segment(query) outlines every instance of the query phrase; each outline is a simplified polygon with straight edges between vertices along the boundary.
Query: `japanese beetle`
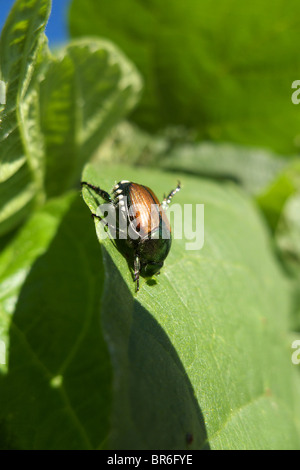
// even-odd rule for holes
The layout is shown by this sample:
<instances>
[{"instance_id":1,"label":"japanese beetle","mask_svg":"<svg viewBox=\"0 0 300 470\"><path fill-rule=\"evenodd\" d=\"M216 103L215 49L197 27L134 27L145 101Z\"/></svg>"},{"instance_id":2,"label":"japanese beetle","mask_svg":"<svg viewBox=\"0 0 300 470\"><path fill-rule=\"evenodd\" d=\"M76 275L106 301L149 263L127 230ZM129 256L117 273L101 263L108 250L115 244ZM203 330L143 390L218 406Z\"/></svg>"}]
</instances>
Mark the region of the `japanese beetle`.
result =
<instances>
[{"instance_id":1,"label":"japanese beetle","mask_svg":"<svg viewBox=\"0 0 300 470\"><path fill-rule=\"evenodd\" d=\"M160 203L157 197L149 187L124 180L118 183L113 187L112 195L98 187L82 180L81 185L90 188L103 198L105 202L111 204L114 208L117 214L116 239L118 247L133 264L134 272L134 280L136 283L136 291L139 291L139 276L151 277L153 275L159 273L170 250L172 238L170 225L165 212L174 196L181 188L179 181L176 188L170 192L168 196ZM100 220L104 220L104 218L96 214L91 215ZM124 225L126 229L124 232Z\"/></svg>"}]
</instances>

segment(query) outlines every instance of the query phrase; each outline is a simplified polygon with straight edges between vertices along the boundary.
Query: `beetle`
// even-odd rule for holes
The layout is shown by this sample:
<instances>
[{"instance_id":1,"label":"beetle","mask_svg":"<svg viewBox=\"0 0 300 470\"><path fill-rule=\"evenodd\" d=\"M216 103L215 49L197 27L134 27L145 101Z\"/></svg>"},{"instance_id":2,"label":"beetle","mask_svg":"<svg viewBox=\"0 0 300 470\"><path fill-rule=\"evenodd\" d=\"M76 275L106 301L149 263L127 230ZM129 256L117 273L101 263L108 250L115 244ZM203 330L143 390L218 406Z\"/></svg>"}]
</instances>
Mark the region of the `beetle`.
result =
<instances>
[{"instance_id":1,"label":"beetle","mask_svg":"<svg viewBox=\"0 0 300 470\"><path fill-rule=\"evenodd\" d=\"M94 191L103 198L105 202L111 204L116 211L118 222L116 228L116 236L117 245L126 257L130 259L134 269L134 280L136 283L136 292L139 291L139 276L149 277L159 273L170 250L172 241L171 232L171 228L166 213L166 211L173 197L181 188L180 181L175 189L170 192L160 203L157 197L149 187L136 183L125 180L123 180L114 185L111 195L99 187L85 181L81 181L81 186L84 186ZM94 213L91 215L100 221L104 218ZM124 225L127 230L124 238Z\"/></svg>"}]
</instances>

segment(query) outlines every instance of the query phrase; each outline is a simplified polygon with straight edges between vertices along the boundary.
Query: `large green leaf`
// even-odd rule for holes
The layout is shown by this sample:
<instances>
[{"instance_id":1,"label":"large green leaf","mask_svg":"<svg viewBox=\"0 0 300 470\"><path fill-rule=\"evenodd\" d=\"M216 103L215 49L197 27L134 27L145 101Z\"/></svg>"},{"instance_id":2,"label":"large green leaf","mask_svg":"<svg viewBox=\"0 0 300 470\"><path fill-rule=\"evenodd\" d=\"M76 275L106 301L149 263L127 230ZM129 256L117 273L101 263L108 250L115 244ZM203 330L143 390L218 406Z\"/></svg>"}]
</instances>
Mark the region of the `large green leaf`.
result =
<instances>
[{"instance_id":1,"label":"large green leaf","mask_svg":"<svg viewBox=\"0 0 300 470\"><path fill-rule=\"evenodd\" d=\"M0 262L0 309L1 340L7 345L7 366L0 376L0 440L2 448L40 449L135 448L157 449L208 448L299 448L299 385L287 334L290 305L289 286L270 249L270 241L261 219L248 199L231 184L219 185L187 176L112 166L98 168L87 166L83 178L108 190L118 179L127 178L150 185L158 195L172 188L178 176L182 178L183 190L176 196L178 204L205 203L205 245L201 252L185 251L186 240L174 240L171 252L160 275L151 281L142 280L140 293L135 293L133 280L126 261L108 238L101 244L104 261L89 213L79 195L70 194L49 202L32 217L2 252ZM101 200L88 189L84 189L84 197L93 212ZM96 222L98 234L104 235L101 222ZM110 352L109 359L103 333Z\"/></svg>"},{"instance_id":2,"label":"large green leaf","mask_svg":"<svg viewBox=\"0 0 300 470\"><path fill-rule=\"evenodd\" d=\"M4 233L13 227L29 213L37 193L41 188L41 163L40 158L41 146L39 141L32 145L35 138L35 130L31 120L27 119L28 115L29 98L32 92L35 74L41 51L45 46L45 37L43 33L50 10L50 0L18 0L11 11L1 35L0 44L0 79L5 83L6 93L6 104L0 108L0 143L1 147L0 160L0 205L1 209L0 222L0 234Z\"/></svg>"},{"instance_id":3,"label":"large green leaf","mask_svg":"<svg viewBox=\"0 0 300 470\"><path fill-rule=\"evenodd\" d=\"M72 0L70 16L70 29L73 36L91 34L109 38L118 44L135 63L145 78L145 92L140 106L133 114L134 120L152 131L174 123L197 128L199 136L208 139L230 141L262 147L269 147L281 153L293 153L298 149L300 120L298 107L292 104L292 84L300 72L297 42L299 34L299 20L300 6L298 0L290 0L288 9L284 0L267 0L263 2L256 0L247 3L236 0L219 0L217 5L210 0L188 0L184 2L177 0L116 0L112 3L108 0Z\"/></svg>"},{"instance_id":4,"label":"large green leaf","mask_svg":"<svg viewBox=\"0 0 300 470\"><path fill-rule=\"evenodd\" d=\"M149 185L160 197L174 186L179 176L184 187L176 197L176 202L182 204L205 203L205 245L201 251L186 251L186 239L173 240L173 246L160 275L151 281L142 280L140 292L136 294L133 279L125 259L117 250L112 240L107 238L101 241L106 274L102 303L102 320L112 359L114 374L112 429L108 445L114 449L123 448L177 449L187 447L186 435L194 435L191 448L236 449L283 449L300 447L299 426L299 384L295 366L291 363L291 350L287 333L290 308L289 286L271 249L268 233L258 213L248 198L229 183L221 185L181 174L170 174L128 167L102 166L97 167L88 165L82 178L109 191L116 180L127 179ZM93 213L103 200L90 189L84 186L83 197ZM96 228L100 239L105 236L102 222L96 220Z\"/></svg>"},{"instance_id":5,"label":"large green leaf","mask_svg":"<svg viewBox=\"0 0 300 470\"><path fill-rule=\"evenodd\" d=\"M67 197L58 204L55 202L51 204L40 213L27 223L26 227L14 238L1 253L0 258L0 322L1 338L8 347L9 341L9 330L11 322L11 316L14 312L21 289L32 266L36 259L47 251L48 247L56 232L61 218L68 209L70 205L70 197ZM7 369L7 364L5 364L3 370Z\"/></svg>"},{"instance_id":6,"label":"large green leaf","mask_svg":"<svg viewBox=\"0 0 300 470\"><path fill-rule=\"evenodd\" d=\"M60 194L78 181L83 165L93 154L109 130L135 105L141 90L141 80L135 68L119 50L114 45L107 41L94 39L85 39L72 42L58 53L57 57L53 57L40 88L40 103L41 129L45 138L46 154L47 158L45 184L46 192L48 196Z\"/></svg>"},{"instance_id":7,"label":"large green leaf","mask_svg":"<svg viewBox=\"0 0 300 470\"><path fill-rule=\"evenodd\" d=\"M0 295L0 339L6 344L7 356L7 369L0 374L0 447L18 449L93 449L102 447L109 431L111 376L109 356L101 331L100 316L100 304L104 273L100 249L88 213L78 192L49 202L28 221L20 232L1 254Z\"/></svg>"},{"instance_id":8,"label":"large green leaf","mask_svg":"<svg viewBox=\"0 0 300 470\"><path fill-rule=\"evenodd\" d=\"M38 204L43 203L46 197L56 196L73 187L78 181L84 164L92 155L99 145L106 133L135 105L141 90L141 79L135 68L113 44L105 40L87 39L72 42L54 56L49 51L46 37L43 33L50 9L50 0L18 0L15 5L7 21L1 36L0 49L0 80L5 81L7 93L6 103L0 110L0 143L1 147L0 162L0 235L15 227L31 211L34 201Z\"/></svg>"}]
</instances>

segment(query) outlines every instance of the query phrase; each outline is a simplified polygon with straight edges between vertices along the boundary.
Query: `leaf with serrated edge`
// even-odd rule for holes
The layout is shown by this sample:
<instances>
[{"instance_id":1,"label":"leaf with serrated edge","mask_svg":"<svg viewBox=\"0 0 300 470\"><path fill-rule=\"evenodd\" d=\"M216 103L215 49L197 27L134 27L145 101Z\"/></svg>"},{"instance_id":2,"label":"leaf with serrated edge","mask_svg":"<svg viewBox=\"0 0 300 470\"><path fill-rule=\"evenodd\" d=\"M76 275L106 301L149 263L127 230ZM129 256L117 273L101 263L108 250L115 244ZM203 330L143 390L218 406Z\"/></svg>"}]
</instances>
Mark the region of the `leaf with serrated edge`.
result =
<instances>
[{"instance_id":1,"label":"leaf with serrated edge","mask_svg":"<svg viewBox=\"0 0 300 470\"><path fill-rule=\"evenodd\" d=\"M0 226L0 234L5 232L12 228L30 212L36 195L41 189L42 182L39 169L36 164L37 159L41 165L40 158L35 156L35 150L38 154L42 148L38 145L30 145L32 131L30 131L31 121L27 119L28 115L28 101L33 91L32 79L35 73L40 51L44 47L45 41L44 30L50 12L51 0L18 0L13 7L2 32L0 42L0 80L4 80L6 87L6 103L0 114L0 143L1 147L0 168L0 203L5 209ZM18 172L18 185L14 185L12 190L12 180ZM17 206L15 200L17 196L18 202Z\"/></svg>"}]
</instances>

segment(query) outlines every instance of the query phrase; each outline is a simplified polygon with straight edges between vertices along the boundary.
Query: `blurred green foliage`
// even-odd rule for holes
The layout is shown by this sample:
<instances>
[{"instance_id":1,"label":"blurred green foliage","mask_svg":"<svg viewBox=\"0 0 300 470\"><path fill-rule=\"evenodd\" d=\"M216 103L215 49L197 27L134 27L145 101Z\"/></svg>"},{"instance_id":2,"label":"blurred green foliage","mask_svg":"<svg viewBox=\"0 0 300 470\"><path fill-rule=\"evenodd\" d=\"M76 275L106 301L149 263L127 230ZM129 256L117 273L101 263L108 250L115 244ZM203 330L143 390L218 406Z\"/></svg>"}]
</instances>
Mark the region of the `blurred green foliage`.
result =
<instances>
[{"instance_id":1,"label":"blurred green foliage","mask_svg":"<svg viewBox=\"0 0 300 470\"><path fill-rule=\"evenodd\" d=\"M88 34L109 38L118 44L135 63L145 79L145 90L140 104L131 117L134 121L149 130L155 131L169 125L184 125L195 129L199 138L220 141L227 141L256 146L266 147L282 153L293 153L299 149L300 112L291 102L292 82L300 77L300 64L298 46L300 27L300 5L298 0L272 0L245 2L237 0L187 0L183 2L179 0L114 0L113 5L110 0L73 0L70 13L70 32L75 37Z\"/></svg>"}]
</instances>

